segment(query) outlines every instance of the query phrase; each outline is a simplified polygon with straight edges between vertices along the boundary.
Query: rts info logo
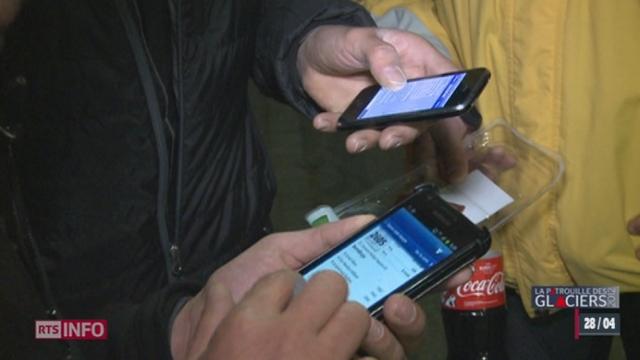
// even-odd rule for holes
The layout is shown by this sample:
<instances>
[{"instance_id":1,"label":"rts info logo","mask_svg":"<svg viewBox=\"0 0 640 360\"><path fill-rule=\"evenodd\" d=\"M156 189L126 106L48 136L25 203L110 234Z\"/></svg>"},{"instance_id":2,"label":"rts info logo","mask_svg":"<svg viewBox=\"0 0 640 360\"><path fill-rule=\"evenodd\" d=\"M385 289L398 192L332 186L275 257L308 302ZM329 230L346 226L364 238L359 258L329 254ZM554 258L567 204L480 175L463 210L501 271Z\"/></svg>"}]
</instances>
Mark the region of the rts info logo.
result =
<instances>
[{"instance_id":1,"label":"rts info logo","mask_svg":"<svg viewBox=\"0 0 640 360\"><path fill-rule=\"evenodd\" d=\"M107 320L68 320L35 320L35 339L77 340L106 340L108 337L107 324Z\"/></svg>"}]
</instances>

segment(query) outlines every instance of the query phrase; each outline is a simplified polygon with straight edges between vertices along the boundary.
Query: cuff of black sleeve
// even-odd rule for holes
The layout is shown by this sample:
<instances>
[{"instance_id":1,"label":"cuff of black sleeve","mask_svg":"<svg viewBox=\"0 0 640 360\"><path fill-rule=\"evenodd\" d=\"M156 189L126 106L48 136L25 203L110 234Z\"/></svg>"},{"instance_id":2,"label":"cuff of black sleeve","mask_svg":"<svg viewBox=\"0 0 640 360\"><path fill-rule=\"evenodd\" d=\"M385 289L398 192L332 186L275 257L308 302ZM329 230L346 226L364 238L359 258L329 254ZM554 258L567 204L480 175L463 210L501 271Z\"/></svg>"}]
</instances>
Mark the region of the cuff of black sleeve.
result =
<instances>
[{"instance_id":1,"label":"cuff of black sleeve","mask_svg":"<svg viewBox=\"0 0 640 360\"><path fill-rule=\"evenodd\" d=\"M110 321L109 326L123 331L109 335L109 342L113 341L115 346L109 347L115 350L116 354L111 353L110 358L144 359L172 359L169 336L172 317L177 306L184 299L195 295L201 288L201 284L182 280L167 286L160 291L152 295L142 303L129 308Z\"/></svg>"},{"instance_id":2,"label":"cuff of black sleeve","mask_svg":"<svg viewBox=\"0 0 640 360\"><path fill-rule=\"evenodd\" d=\"M155 296L138 309L134 336L141 344L139 348L149 352L144 354L139 358L168 359L172 359L169 334L171 330L172 317L179 303L185 299L194 296L201 288L201 284L194 282L179 281L179 282L169 285L166 290Z\"/></svg>"}]
</instances>

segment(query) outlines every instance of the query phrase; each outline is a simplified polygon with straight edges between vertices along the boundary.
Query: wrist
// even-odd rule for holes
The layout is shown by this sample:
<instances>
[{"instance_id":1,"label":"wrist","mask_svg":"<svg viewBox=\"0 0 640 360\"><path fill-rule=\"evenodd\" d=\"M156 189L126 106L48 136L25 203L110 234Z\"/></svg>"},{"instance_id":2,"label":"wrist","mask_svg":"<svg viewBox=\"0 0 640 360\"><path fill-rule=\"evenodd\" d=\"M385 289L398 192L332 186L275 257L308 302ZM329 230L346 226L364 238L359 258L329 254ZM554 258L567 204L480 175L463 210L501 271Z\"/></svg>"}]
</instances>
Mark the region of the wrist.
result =
<instances>
[{"instance_id":1,"label":"wrist","mask_svg":"<svg viewBox=\"0 0 640 360\"><path fill-rule=\"evenodd\" d=\"M191 329L191 324L189 320L189 313L187 304L192 299L189 297L182 297L176 304L169 320L169 336L171 355L173 359L182 359L186 358L188 341L190 337Z\"/></svg>"}]
</instances>

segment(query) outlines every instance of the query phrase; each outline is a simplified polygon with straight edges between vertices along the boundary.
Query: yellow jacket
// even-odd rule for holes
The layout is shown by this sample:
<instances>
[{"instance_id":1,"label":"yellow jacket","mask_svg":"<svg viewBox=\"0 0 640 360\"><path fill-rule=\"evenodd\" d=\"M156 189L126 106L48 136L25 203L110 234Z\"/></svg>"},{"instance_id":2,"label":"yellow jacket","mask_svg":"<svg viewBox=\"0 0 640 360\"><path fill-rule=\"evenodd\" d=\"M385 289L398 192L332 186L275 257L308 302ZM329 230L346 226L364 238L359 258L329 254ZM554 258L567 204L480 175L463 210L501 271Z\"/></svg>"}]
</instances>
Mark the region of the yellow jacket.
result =
<instances>
[{"instance_id":1,"label":"yellow jacket","mask_svg":"<svg viewBox=\"0 0 640 360\"><path fill-rule=\"evenodd\" d=\"M486 120L503 118L534 141L561 154L566 161L566 172L559 187L519 215L504 231L493 238L504 254L507 282L518 290L531 316L530 295L532 285L619 285L622 291L640 291L640 261L635 254L640 248L640 238L629 235L626 230L626 222L640 212L640 40L640 1L636 0L421 0L413 1L391 0L359 0L375 14L380 15L397 6L411 10L446 45L454 60L466 67L484 66L491 70L493 77L478 102Z\"/></svg>"}]
</instances>

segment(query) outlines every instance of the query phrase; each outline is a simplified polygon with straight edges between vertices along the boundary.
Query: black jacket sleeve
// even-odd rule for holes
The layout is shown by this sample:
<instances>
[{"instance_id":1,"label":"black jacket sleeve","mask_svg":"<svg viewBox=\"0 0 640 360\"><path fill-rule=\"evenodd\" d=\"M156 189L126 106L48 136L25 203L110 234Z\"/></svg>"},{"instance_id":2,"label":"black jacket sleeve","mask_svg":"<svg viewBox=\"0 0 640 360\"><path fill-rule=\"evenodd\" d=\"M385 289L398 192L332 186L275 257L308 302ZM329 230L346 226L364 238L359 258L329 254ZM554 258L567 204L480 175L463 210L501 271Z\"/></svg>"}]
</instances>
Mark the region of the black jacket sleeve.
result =
<instances>
[{"instance_id":1,"label":"black jacket sleeve","mask_svg":"<svg viewBox=\"0 0 640 360\"><path fill-rule=\"evenodd\" d=\"M375 26L374 21L366 10L354 2L343 0L288 0L264 1L263 7L262 20L258 28L255 54L256 54L253 77L262 92L281 101L288 103L306 116L312 118L320 109L305 92L297 69L296 62L297 52L300 45L309 32L320 25L335 24L358 26Z\"/></svg>"}]
</instances>

